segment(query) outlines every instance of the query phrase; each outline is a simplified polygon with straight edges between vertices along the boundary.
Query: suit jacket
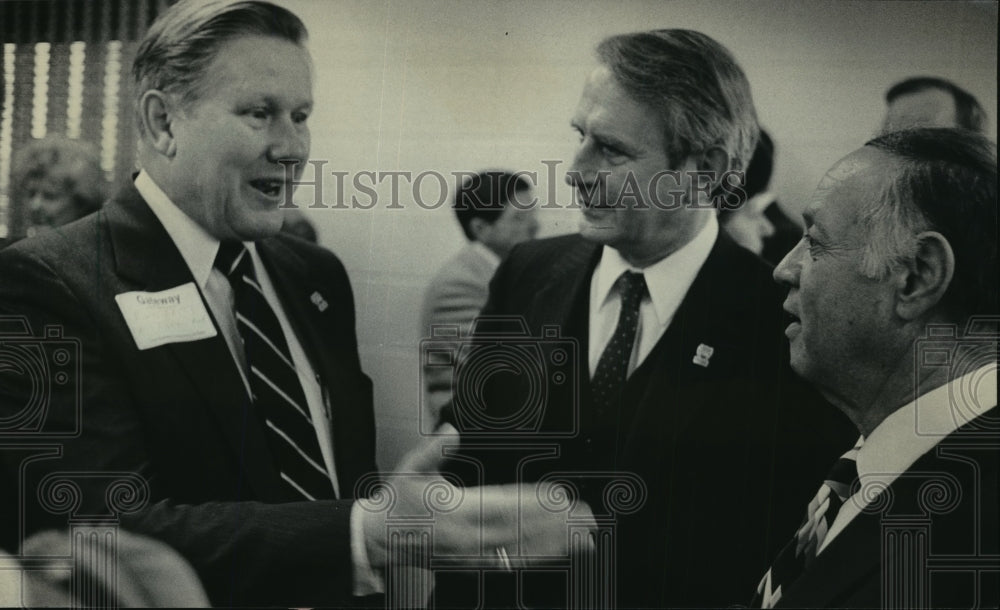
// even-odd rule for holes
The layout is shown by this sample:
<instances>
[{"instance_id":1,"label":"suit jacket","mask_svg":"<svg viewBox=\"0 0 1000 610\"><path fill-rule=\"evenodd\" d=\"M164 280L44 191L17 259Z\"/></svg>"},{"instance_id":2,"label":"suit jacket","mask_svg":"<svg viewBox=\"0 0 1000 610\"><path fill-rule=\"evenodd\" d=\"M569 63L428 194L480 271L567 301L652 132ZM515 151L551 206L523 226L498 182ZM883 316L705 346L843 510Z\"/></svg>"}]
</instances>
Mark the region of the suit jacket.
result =
<instances>
[{"instance_id":1,"label":"suit jacket","mask_svg":"<svg viewBox=\"0 0 1000 610\"><path fill-rule=\"evenodd\" d=\"M539 342L547 363L562 361L544 350L569 340L576 344L574 364L561 370L571 381L548 370L543 385L542 416L536 432L521 433L519 442L550 442L558 449L558 456L521 463L520 477L533 480L553 471L634 473L646 501L632 514L609 512L613 490L584 476L579 485L595 514L616 516L615 550L609 567L617 576L618 607L715 606L745 602L747 587L754 586L769 555L795 531L798 507L810 499L815 483L854 433L847 422L790 372L781 306L783 292L771 279L769 266L721 233L661 340L627 381L620 411L602 420L590 408L588 345L590 280L602 248L575 235L531 242L515 249L494 275L484 315L521 315L532 337L547 336ZM482 407L497 421L523 421L513 417L527 392L507 375L481 387ZM499 458L478 456L488 480L509 477L518 459L500 465ZM445 417L468 429L467 408L457 402L445 410ZM694 356L706 347L714 350L703 367ZM552 325L560 332L557 338L544 328ZM476 330L495 332L482 321Z\"/></svg>"},{"instance_id":2,"label":"suit jacket","mask_svg":"<svg viewBox=\"0 0 1000 610\"><path fill-rule=\"evenodd\" d=\"M24 240L0 253L0 314L21 317L22 332L42 336L49 325L63 338L78 341L68 379L42 379L51 393L44 396L36 430L18 437L26 439L79 429L78 433L56 438L60 455L6 464L24 486L25 530L66 526L67 517L120 515L122 527L169 543L195 567L214 604L257 605L313 605L350 603L352 583L349 520L354 484L362 474L376 470L371 381L361 370L357 349L353 296L345 270L334 254L283 234L256 244L290 321L330 398L334 453L342 500L294 503L282 490L262 423L254 414L239 373L222 336L139 350L113 297L126 291L160 291L194 281L172 239L131 184L96 214L35 239ZM0 370L0 421L19 412L32 392L29 376L9 367ZM80 501L75 505L60 505L50 477L69 472ZM310 300L318 292L329 306L323 310ZM40 343L61 341L60 337L48 337ZM123 488L109 479L126 480Z\"/></svg>"},{"instance_id":3,"label":"suit jacket","mask_svg":"<svg viewBox=\"0 0 1000 610\"><path fill-rule=\"evenodd\" d=\"M782 596L776 608L826 607L855 608L905 607L940 608L996 608L1000 600L1000 532L998 526L1000 483L998 465L1000 458L1000 413L995 407L949 435L918 460L842 530Z\"/></svg>"},{"instance_id":4,"label":"suit jacket","mask_svg":"<svg viewBox=\"0 0 1000 610\"><path fill-rule=\"evenodd\" d=\"M421 338L432 338L434 327L445 325L457 325L461 336L467 336L473 320L478 315L485 304L489 293L489 282L496 269L496 263L485 256L479 247L470 242L443 266L430 282L424 300L421 321ZM423 362L423 379L427 400L426 405L435 416L451 397L452 370L448 367L436 366L429 362Z\"/></svg>"}]
</instances>

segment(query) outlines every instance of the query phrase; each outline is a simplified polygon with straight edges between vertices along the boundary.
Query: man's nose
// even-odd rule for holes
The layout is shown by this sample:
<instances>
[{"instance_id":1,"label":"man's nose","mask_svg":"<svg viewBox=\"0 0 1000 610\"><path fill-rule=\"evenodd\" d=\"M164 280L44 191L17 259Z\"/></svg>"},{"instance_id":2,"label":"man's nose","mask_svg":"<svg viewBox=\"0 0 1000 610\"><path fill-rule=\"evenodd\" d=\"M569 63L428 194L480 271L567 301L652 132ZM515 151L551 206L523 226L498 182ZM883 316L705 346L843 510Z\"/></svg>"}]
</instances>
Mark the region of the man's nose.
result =
<instances>
[{"instance_id":1,"label":"man's nose","mask_svg":"<svg viewBox=\"0 0 1000 610\"><path fill-rule=\"evenodd\" d=\"M268 148L268 158L272 163L280 160L297 161L301 164L307 160L309 152L310 141L308 128L302 123L297 123L287 117L282 120L276 121L271 130L271 141ZM297 167L298 171L302 171L302 167Z\"/></svg>"},{"instance_id":2,"label":"man's nose","mask_svg":"<svg viewBox=\"0 0 1000 610\"><path fill-rule=\"evenodd\" d=\"M590 150L590 147L583 142L574 155L572 162L566 173L565 180L568 185L576 187L591 184L596 180L597 172L597 166L594 160L594 156Z\"/></svg>"},{"instance_id":3,"label":"man's nose","mask_svg":"<svg viewBox=\"0 0 1000 610\"><path fill-rule=\"evenodd\" d=\"M798 285L801 262L802 250L804 247L804 240L800 240L796 245L779 263L773 272L773 278L777 283L792 286Z\"/></svg>"}]
</instances>

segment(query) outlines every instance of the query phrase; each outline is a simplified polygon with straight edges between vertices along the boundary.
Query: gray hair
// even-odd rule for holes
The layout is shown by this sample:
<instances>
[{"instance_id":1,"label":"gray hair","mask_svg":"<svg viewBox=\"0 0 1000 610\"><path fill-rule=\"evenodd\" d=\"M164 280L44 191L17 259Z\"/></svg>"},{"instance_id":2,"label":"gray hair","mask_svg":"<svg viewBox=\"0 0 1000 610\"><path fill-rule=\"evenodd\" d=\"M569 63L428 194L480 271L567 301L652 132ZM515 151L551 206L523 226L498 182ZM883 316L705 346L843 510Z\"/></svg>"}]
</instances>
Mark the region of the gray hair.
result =
<instances>
[{"instance_id":1,"label":"gray hair","mask_svg":"<svg viewBox=\"0 0 1000 610\"><path fill-rule=\"evenodd\" d=\"M621 86L637 101L648 105L660 115L665 131L666 153L671 164L676 164L693 153L720 147L728 153L732 169L740 170L746 167L758 140L759 128L748 81L744 73L728 50L710 37L695 31L680 29L664 29L613 36L601 42L597 49L598 57L612 72Z\"/></svg>"},{"instance_id":2,"label":"gray hair","mask_svg":"<svg viewBox=\"0 0 1000 610\"><path fill-rule=\"evenodd\" d=\"M201 93L207 68L223 45L228 41L250 35L277 37L299 45L304 44L308 34L304 25L299 18L284 8L259 0L182 0L161 15L151 26L138 48L132 68L136 100L136 115L140 132L144 132L139 101L146 92L154 89L180 96L182 104L187 105L197 100Z\"/></svg>"},{"instance_id":3,"label":"gray hair","mask_svg":"<svg viewBox=\"0 0 1000 610\"><path fill-rule=\"evenodd\" d=\"M945 295L943 305L956 320L973 315L998 316L998 264L996 230L998 220L997 197L997 161L995 144L983 135L963 129L923 128L896 132L877 137L866 144L891 156L896 163L887 173L884 186L876 196L869 198L859 216L864 245L862 272L874 279L884 279L893 268L914 256L919 245L916 235L929 230L939 232L949 243L955 258L954 277Z\"/></svg>"}]
</instances>

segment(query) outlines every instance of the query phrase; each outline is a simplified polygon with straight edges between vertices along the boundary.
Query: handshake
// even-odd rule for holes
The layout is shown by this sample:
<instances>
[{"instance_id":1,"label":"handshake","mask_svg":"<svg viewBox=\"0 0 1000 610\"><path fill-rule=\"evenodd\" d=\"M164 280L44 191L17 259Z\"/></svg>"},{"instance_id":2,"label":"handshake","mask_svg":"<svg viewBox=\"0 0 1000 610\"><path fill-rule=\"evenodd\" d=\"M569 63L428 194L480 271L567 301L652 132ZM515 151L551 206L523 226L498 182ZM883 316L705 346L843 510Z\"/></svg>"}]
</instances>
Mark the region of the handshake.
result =
<instances>
[{"instance_id":1,"label":"handshake","mask_svg":"<svg viewBox=\"0 0 1000 610\"><path fill-rule=\"evenodd\" d=\"M597 524L589 506L583 501L575 499L566 487L556 482L527 483L460 488L439 472L447 448L459 446L459 433L447 423L434 439L406 456L396 471L358 494L368 561L376 569L404 566L430 568L434 565L508 570L568 563L570 557L592 552Z\"/></svg>"}]
</instances>

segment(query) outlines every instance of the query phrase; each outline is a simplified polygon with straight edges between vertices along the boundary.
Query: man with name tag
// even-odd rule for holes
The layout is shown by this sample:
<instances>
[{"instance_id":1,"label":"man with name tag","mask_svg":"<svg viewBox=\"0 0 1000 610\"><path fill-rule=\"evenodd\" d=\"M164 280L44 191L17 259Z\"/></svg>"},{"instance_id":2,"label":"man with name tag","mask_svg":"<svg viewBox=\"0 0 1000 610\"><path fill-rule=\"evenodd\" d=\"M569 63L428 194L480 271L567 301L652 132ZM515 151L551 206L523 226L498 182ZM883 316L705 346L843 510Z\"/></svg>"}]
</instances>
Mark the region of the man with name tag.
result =
<instances>
[{"instance_id":1,"label":"man with name tag","mask_svg":"<svg viewBox=\"0 0 1000 610\"><path fill-rule=\"evenodd\" d=\"M578 489L596 516L614 524L614 545L603 573L619 607L724 606L746 600L743 587L760 579L752 566L778 547L798 522L793 505L809 499L808 476L821 476L839 441L849 442L849 431L833 409L796 379L787 365L787 346L781 331L780 290L770 281L770 267L719 230L711 194L735 187L757 141L758 128L748 82L732 55L716 41L698 32L675 29L617 35L602 41L597 50L599 63L590 74L570 123L580 140L566 180L574 189L581 216L579 234L529 242L515 247L494 276L483 315L520 316L545 355L551 343L573 341L578 347L578 361L557 367L549 357L537 367L546 373L539 391L530 375L497 374L505 381L462 389L481 380L474 375L456 380L456 396L475 396L478 400L455 401L444 413L466 437L474 433L464 422L510 422L534 396L543 396L541 423L534 437L554 439L558 455L520 461L518 473L528 481L555 472L579 475ZM618 475L630 484L636 505L624 507L615 486L600 483ZM492 458L484 464L485 474L502 478L513 472ZM499 340L493 322L483 317L477 327L486 342ZM457 369L483 374L467 363Z\"/></svg>"},{"instance_id":2,"label":"man with name tag","mask_svg":"<svg viewBox=\"0 0 1000 610\"><path fill-rule=\"evenodd\" d=\"M311 68L302 21L286 10L263 1L181 1L160 16L139 46L133 68L141 172L100 213L5 250L0 258L0 315L4 315L4 363L0 370L0 433L5 439L51 438L49 453L5 458L7 475L18 486L9 497L20 497L19 535L96 518L159 539L177 549L196 569L214 605L342 605L381 591L387 562L385 514L361 508L354 491L367 474L376 472L372 384L359 365L352 291L343 264L329 251L281 233L283 203L294 185L284 166L290 163L300 172L311 146L307 122L313 106ZM503 544L516 538L517 495L510 488L482 489L481 502L452 507L435 522L435 549L455 555L477 555L480 537ZM396 510L423 509L426 480L390 478ZM565 543L549 511L528 508L519 517L554 535L542 555ZM410 457L404 470L432 472L447 434Z\"/></svg>"}]
</instances>

